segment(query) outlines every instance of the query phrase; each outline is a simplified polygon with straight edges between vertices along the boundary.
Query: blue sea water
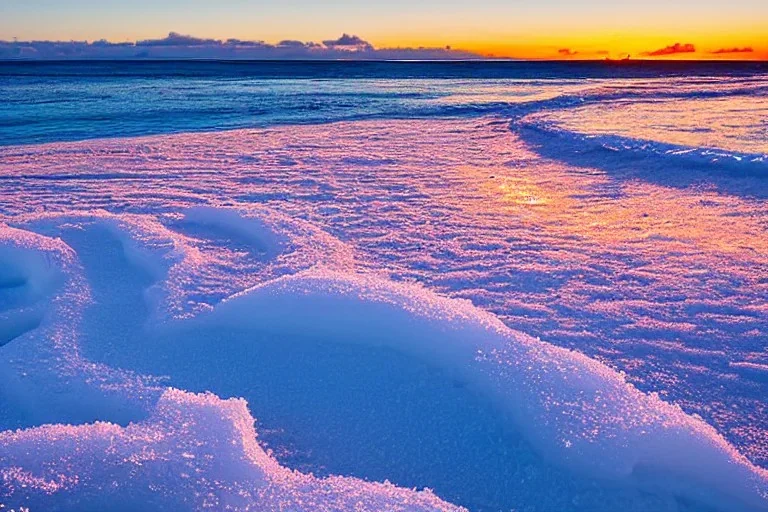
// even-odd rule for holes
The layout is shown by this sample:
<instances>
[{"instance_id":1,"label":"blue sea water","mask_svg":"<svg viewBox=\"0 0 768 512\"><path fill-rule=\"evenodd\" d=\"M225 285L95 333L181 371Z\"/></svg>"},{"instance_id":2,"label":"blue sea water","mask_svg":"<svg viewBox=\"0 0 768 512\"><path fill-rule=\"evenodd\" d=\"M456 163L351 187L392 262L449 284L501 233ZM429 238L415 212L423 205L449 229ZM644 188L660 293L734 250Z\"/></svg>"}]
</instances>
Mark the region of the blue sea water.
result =
<instances>
[{"instance_id":1,"label":"blue sea water","mask_svg":"<svg viewBox=\"0 0 768 512\"><path fill-rule=\"evenodd\" d=\"M710 512L768 510L768 157L768 65L764 63L337 62L0 62L0 480L0 504L57 509L127 506L189 511L223 504L237 510L346 509L385 510L407 503L415 510L450 510L448 504L408 489L430 487L438 497L471 510ZM326 482L307 475L351 477ZM363 483L386 480L403 489ZM249 408L223 399L245 397ZM261 445L253 447L253 416Z\"/></svg>"},{"instance_id":2,"label":"blue sea water","mask_svg":"<svg viewBox=\"0 0 768 512\"><path fill-rule=\"evenodd\" d=\"M475 116L496 112L517 115L544 108L617 98L621 92L622 81L629 81L628 96L643 95L649 98L739 94L739 90L718 91L710 80L717 79L744 85L746 96L765 95L764 80L768 71L766 63L711 63L639 62L635 63L469 62L180 62L0 62L0 144L6 145L191 131L219 130L298 123L320 123L355 119ZM636 90L636 85L650 79L649 90Z\"/></svg>"}]
</instances>

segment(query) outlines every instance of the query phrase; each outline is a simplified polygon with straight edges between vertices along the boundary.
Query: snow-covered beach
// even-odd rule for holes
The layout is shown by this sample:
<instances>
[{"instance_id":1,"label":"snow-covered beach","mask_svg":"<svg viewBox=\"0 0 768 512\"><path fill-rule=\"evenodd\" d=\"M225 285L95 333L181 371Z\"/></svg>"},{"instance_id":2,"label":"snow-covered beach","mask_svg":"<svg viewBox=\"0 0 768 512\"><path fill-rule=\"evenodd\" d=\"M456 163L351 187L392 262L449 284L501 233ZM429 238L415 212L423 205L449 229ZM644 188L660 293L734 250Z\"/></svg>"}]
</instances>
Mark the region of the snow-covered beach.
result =
<instances>
[{"instance_id":1,"label":"snow-covered beach","mask_svg":"<svg viewBox=\"0 0 768 512\"><path fill-rule=\"evenodd\" d=\"M126 509L239 510L515 510L740 511L768 509L768 352L768 203L768 146L764 75L730 76L716 77L419 79L298 80L219 77L62 78L56 97L100 95L93 106L105 116L67 117L86 108L21 101L2 106L4 135L24 124L0 151L0 504L37 510L83 510L123 503ZM187 87L188 111L161 94L164 79ZM23 97L27 76L1 75L3 87ZM25 121L48 111L50 115L36 126Z\"/></svg>"}]
</instances>

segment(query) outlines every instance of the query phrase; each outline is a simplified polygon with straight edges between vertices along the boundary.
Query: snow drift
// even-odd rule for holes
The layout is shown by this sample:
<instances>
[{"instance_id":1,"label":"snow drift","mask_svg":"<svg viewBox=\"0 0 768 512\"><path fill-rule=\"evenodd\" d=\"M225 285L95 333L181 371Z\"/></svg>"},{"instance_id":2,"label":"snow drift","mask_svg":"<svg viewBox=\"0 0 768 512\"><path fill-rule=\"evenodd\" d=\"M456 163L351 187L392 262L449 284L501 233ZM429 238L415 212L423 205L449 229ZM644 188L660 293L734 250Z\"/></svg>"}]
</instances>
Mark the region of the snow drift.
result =
<instances>
[{"instance_id":1,"label":"snow drift","mask_svg":"<svg viewBox=\"0 0 768 512\"><path fill-rule=\"evenodd\" d=\"M400 284L369 276L356 276L316 270L261 285L227 300L201 321L223 326L235 324L280 335L281 340L308 338L358 344L387 346L431 362L462 376L479 392L494 399L499 409L548 460L578 472L669 493L725 510L768 510L768 472L753 466L708 425L654 396L641 393L614 371L578 353L559 348L508 329L496 317L475 308L467 302L442 298L417 286Z\"/></svg>"},{"instance_id":2,"label":"snow drift","mask_svg":"<svg viewBox=\"0 0 768 512\"><path fill-rule=\"evenodd\" d=\"M395 487L388 483L369 483L352 478L336 477L320 479L283 468L258 445L251 417L243 400L223 401L212 395L196 395L169 389L162 395L153 413L146 421L122 427L107 422L81 426L53 425L0 434L0 501L7 507L26 507L32 510L134 510L143 509L177 511L186 510L320 511L343 510L376 511L458 511L462 509L443 502L428 490L419 492Z\"/></svg>"},{"instance_id":3,"label":"snow drift","mask_svg":"<svg viewBox=\"0 0 768 512\"><path fill-rule=\"evenodd\" d=\"M128 264L155 279L142 297L150 311L136 337L152 331L183 352L188 330L233 330L285 344L325 342L371 348L385 347L425 362L463 380L474 394L490 400L498 416L524 437L544 462L613 486L631 488L696 504L694 510L752 511L768 509L768 474L751 464L708 425L654 396L641 393L608 366L509 329L498 318L463 301L445 298L416 285L399 284L379 276L357 272L345 245L310 227L264 212L236 212L205 208L161 222L151 216L96 213L62 216L39 215L28 224L51 237L11 228L2 228L3 304L14 320L3 329L6 341L0 361L4 374L0 415L6 428L56 423L60 424L0 433L0 496L3 504L62 510L96 509L121 503L128 509L147 506L160 509L313 510L454 510L430 492L418 492L341 477L320 479L284 468L260 447L244 401L163 389L148 376L87 361L80 347L94 288L108 288L109 283L87 283L102 274L81 266L78 256L91 265L110 265L103 230L90 234L94 226L112 233ZM139 359L127 333L118 331L110 341L128 357ZM69 231L78 233L79 253L54 235ZM245 257L226 260L231 244L241 244ZM238 345L206 347L209 351L229 350L237 358ZM97 329L115 320L94 316ZM216 305L215 298L229 290L236 292ZM211 242L221 235L224 247ZM220 371L202 366L200 372Z\"/></svg>"}]
</instances>

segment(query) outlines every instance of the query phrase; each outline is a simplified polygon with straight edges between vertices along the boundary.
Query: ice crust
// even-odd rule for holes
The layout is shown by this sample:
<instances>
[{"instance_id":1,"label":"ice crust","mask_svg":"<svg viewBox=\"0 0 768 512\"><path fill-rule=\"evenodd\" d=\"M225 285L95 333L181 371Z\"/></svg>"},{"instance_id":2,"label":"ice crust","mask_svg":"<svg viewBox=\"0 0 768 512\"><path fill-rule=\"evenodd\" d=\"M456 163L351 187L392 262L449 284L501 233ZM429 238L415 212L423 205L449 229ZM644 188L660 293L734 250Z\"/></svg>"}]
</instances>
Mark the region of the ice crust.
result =
<instances>
[{"instance_id":1,"label":"ice crust","mask_svg":"<svg viewBox=\"0 0 768 512\"><path fill-rule=\"evenodd\" d=\"M258 445L251 415L242 399L222 400L210 394L198 395L170 389L162 395L150 417L145 421L124 427L102 422L80 426L52 425L0 434L0 481L2 501L7 507L26 507L32 510L189 510L328 511L333 510L458 511L463 509L445 503L428 490L418 492L384 483L367 483L354 478L334 477L320 479L284 468Z\"/></svg>"},{"instance_id":2,"label":"ice crust","mask_svg":"<svg viewBox=\"0 0 768 512\"><path fill-rule=\"evenodd\" d=\"M142 295L147 312L142 328L184 348L184 330L229 329L283 343L328 343L392 349L457 377L476 395L490 401L499 417L531 445L543 462L611 485L671 497L670 510L768 511L768 475L743 457L706 423L628 384L623 376L595 360L510 330L497 317L462 300L445 298L418 285L394 282L359 265L348 246L312 225L265 208L239 209L211 206L164 215L107 213L103 211L29 215L13 227L0 227L0 373L0 502L9 507L30 506L47 510L97 509L122 503L127 510L145 507L167 510L231 509L240 510L455 510L428 490L423 492L346 477L319 478L285 469L258 444L251 414L243 400L169 389L158 377L87 359L80 337L88 329L95 285L108 288L111 283L94 283L85 254L63 240L70 233L109 233L129 264L149 281ZM85 236L96 262L105 239ZM119 347L124 333L116 332L102 342ZM227 347L211 346L208 351L221 351Z\"/></svg>"},{"instance_id":3,"label":"ice crust","mask_svg":"<svg viewBox=\"0 0 768 512\"><path fill-rule=\"evenodd\" d=\"M493 315L478 310L465 301L443 298L414 285L399 284L369 276L359 276L314 270L268 283L237 295L224 302L202 321L224 326L233 324L279 335L283 339L331 339L338 342L384 346L413 355L466 378L477 391L491 398L500 410L547 459L577 472L667 492L728 510L765 510L768 474L749 463L711 427L655 396L641 393L616 372L576 352L563 349L510 330Z\"/></svg>"}]
</instances>

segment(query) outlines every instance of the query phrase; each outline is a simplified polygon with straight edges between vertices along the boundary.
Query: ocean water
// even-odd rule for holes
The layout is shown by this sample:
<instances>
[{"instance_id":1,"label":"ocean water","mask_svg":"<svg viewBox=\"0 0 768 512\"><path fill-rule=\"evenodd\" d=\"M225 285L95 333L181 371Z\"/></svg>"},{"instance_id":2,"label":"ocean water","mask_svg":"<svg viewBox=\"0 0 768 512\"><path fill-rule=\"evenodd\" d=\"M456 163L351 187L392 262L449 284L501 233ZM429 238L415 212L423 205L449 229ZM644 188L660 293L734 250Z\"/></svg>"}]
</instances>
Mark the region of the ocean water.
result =
<instances>
[{"instance_id":1,"label":"ocean water","mask_svg":"<svg viewBox=\"0 0 768 512\"><path fill-rule=\"evenodd\" d=\"M511 117L558 107L574 107L583 103L616 105L624 99L634 100L639 106L654 100L719 98L757 100L765 94L764 78L768 68L764 63L636 63L630 64L590 63L500 63L261 62L230 63L210 62L0 62L0 144L7 145L126 136L270 126L285 124L314 124L345 120L462 117L499 113ZM765 124L760 129L760 107L748 108L764 137ZM727 111L728 106L718 109L714 101L700 106L716 113Z\"/></svg>"},{"instance_id":2,"label":"ocean water","mask_svg":"<svg viewBox=\"0 0 768 512\"><path fill-rule=\"evenodd\" d=\"M768 66L763 63L526 63L77 62L71 63L0 63L0 458L0 505L65 510L120 506L165 510L372 510L697 511L768 510L768 156Z\"/></svg>"}]
</instances>

